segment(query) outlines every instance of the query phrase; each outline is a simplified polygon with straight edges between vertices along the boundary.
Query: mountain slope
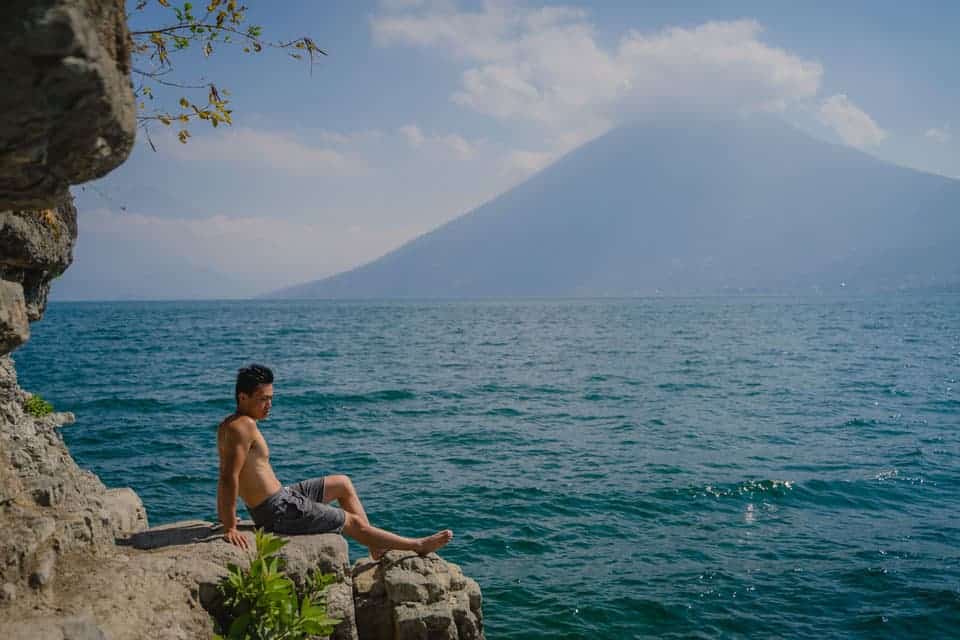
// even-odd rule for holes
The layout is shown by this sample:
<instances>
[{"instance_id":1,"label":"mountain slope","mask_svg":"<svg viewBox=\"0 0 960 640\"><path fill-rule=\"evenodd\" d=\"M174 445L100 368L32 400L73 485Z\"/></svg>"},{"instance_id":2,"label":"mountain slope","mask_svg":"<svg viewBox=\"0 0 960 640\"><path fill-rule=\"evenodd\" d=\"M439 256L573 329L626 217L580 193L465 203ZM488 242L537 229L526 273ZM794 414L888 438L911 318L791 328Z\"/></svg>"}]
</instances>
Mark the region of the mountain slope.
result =
<instances>
[{"instance_id":1,"label":"mountain slope","mask_svg":"<svg viewBox=\"0 0 960 640\"><path fill-rule=\"evenodd\" d=\"M858 151L818 141L780 122L766 118L715 120L686 116L646 121L617 129L577 149L516 188L371 263L333 277L285 289L272 297L359 297L363 298L618 295L708 293L732 289L791 291L844 285L866 290L935 285L960 280L960 260L953 245L960 236L960 182L890 165Z\"/></svg>"}]
</instances>

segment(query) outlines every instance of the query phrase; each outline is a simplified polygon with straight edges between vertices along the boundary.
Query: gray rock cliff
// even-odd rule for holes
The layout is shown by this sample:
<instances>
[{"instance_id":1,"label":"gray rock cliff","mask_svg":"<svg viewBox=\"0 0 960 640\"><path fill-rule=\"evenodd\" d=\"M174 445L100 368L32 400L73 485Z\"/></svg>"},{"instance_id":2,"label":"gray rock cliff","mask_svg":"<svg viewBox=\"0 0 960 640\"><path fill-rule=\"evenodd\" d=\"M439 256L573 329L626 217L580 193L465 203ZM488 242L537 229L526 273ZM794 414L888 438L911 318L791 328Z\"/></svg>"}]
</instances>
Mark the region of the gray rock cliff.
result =
<instances>
[{"instance_id":1,"label":"gray rock cliff","mask_svg":"<svg viewBox=\"0 0 960 640\"><path fill-rule=\"evenodd\" d=\"M14 0L5 3L0 18L0 93L0 157L0 200L6 208L43 209L58 206L69 185L101 177L125 160L133 144L136 124L134 99L129 78L131 50L124 3L117 0Z\"/></svg>"},{"instance_id":2,"label":"gray rock cliff","mask_svg":"<svg viewBox=\"0 0 960 640\"><path fill-rule=\"evenodd\" d=\"M107 490L96 476L75 466L57 429L73 420L68 413L35 418L23 410L28 394L19 388L10 352L29 338L29 323L42 317L51 280L68 268L77 234L76 212L67 186L102 175L125 160L132 143L135 123L129 73L129 39L122 2L111 0L13 1L0 15L0 111L5 115L0 122L0 510L0 597L4 606L50 600L59 570L77 557L95 557L112 547L115 536L147 524L142 506L130 490Z\"/></svg>"}]
</instances>

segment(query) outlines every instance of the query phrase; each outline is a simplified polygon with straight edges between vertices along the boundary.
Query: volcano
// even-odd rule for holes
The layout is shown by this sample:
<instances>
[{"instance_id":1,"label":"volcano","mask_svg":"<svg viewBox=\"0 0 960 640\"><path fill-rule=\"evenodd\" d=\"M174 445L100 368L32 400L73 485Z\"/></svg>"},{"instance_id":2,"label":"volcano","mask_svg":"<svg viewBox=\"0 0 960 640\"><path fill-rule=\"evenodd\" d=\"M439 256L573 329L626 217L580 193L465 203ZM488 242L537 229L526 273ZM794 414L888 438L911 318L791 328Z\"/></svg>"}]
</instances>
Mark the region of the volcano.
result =
<instances>
[{"instance_id":1,"label":"volcano","mask_svg":"<svg viewBox=\"0 0 960 640\"><path fill-rule=\"evenodd\" d=\"M713 118L683 116L643 120L615 129L571 152L515 188L368 264L324 279L294 286L269 295L274 298L433 298L697 295L730 292L789 293L957 287L960 283L960 181L892 165L860 151L820 141L773 117Z\"/></svg>"}]
</instances>

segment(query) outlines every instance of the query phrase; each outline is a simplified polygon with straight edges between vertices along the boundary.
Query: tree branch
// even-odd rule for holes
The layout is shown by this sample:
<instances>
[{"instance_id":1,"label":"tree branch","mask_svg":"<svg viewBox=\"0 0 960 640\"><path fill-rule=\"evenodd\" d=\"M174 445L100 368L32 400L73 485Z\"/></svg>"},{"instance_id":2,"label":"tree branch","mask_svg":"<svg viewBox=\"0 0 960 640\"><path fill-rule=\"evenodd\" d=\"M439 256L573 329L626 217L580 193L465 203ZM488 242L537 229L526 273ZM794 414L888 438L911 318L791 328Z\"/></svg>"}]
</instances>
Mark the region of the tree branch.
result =
<instances>
[{"instance_id":1,"label":"tree branch","mask_svg":"<svg viewBox=\"0 0 960 640\"><path fill-rule=\"evenodd\" d=\"M161 75L165 75L170 72L167 70L160 72L148 72L133 68L132 72L150 79L150 81L161 85L177 88L190 89L200 89L210 87L212 83L208 83L197 85L193 85L185 84L162 80L159 76Z\"/></svg>"},{"instance_id":2,"label":"tree branch","mask_svg":"<svg viewBox=\"0 0 960 640\"><path fill-rule=\"evenodd\" d=\"M131 36L148 36L154 34L167 34L182 30L195 28L212 29L241 36L255 43L268 46L274 48L288 48L302 42L307 44L309 50L318 52L323 55L328 55L325 51L316 46L310 38L305 37L292 40L288 42L264 42L246 32L226 26L206 23L184 23L158 29L135 31L131 32Z\"/></svg>"}]
</instances>

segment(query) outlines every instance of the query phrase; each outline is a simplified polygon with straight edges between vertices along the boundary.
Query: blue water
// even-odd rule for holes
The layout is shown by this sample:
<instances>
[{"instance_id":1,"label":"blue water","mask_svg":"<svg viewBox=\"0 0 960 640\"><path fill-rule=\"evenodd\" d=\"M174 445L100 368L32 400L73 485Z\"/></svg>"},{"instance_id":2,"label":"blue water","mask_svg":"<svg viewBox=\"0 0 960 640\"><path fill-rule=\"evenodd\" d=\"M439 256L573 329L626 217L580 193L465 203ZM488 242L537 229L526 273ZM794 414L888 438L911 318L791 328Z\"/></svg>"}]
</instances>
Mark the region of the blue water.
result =
<instances>
[{"instance_id":1,"label":"blue water","mask_svg":"<svg viewBox=\"0 0 960 640\"><path fill-rule=\"evenodd\" d=\"M78 416L63 433L76 459L112 486L132 486L145 501L152 524L215 516L215 426L231 409L235 370L252 360L269 364L277 373L274 414L261 424L282 482L331 473L351 474L375 524L412 535L450 526L457 536L443 554L481 583L489 638L960 637L960 297L899 296L856 300L728 299L410 303L329 302L53 303L27 346L14 353L22 385Z\"/></svg>"}]
</instances>

